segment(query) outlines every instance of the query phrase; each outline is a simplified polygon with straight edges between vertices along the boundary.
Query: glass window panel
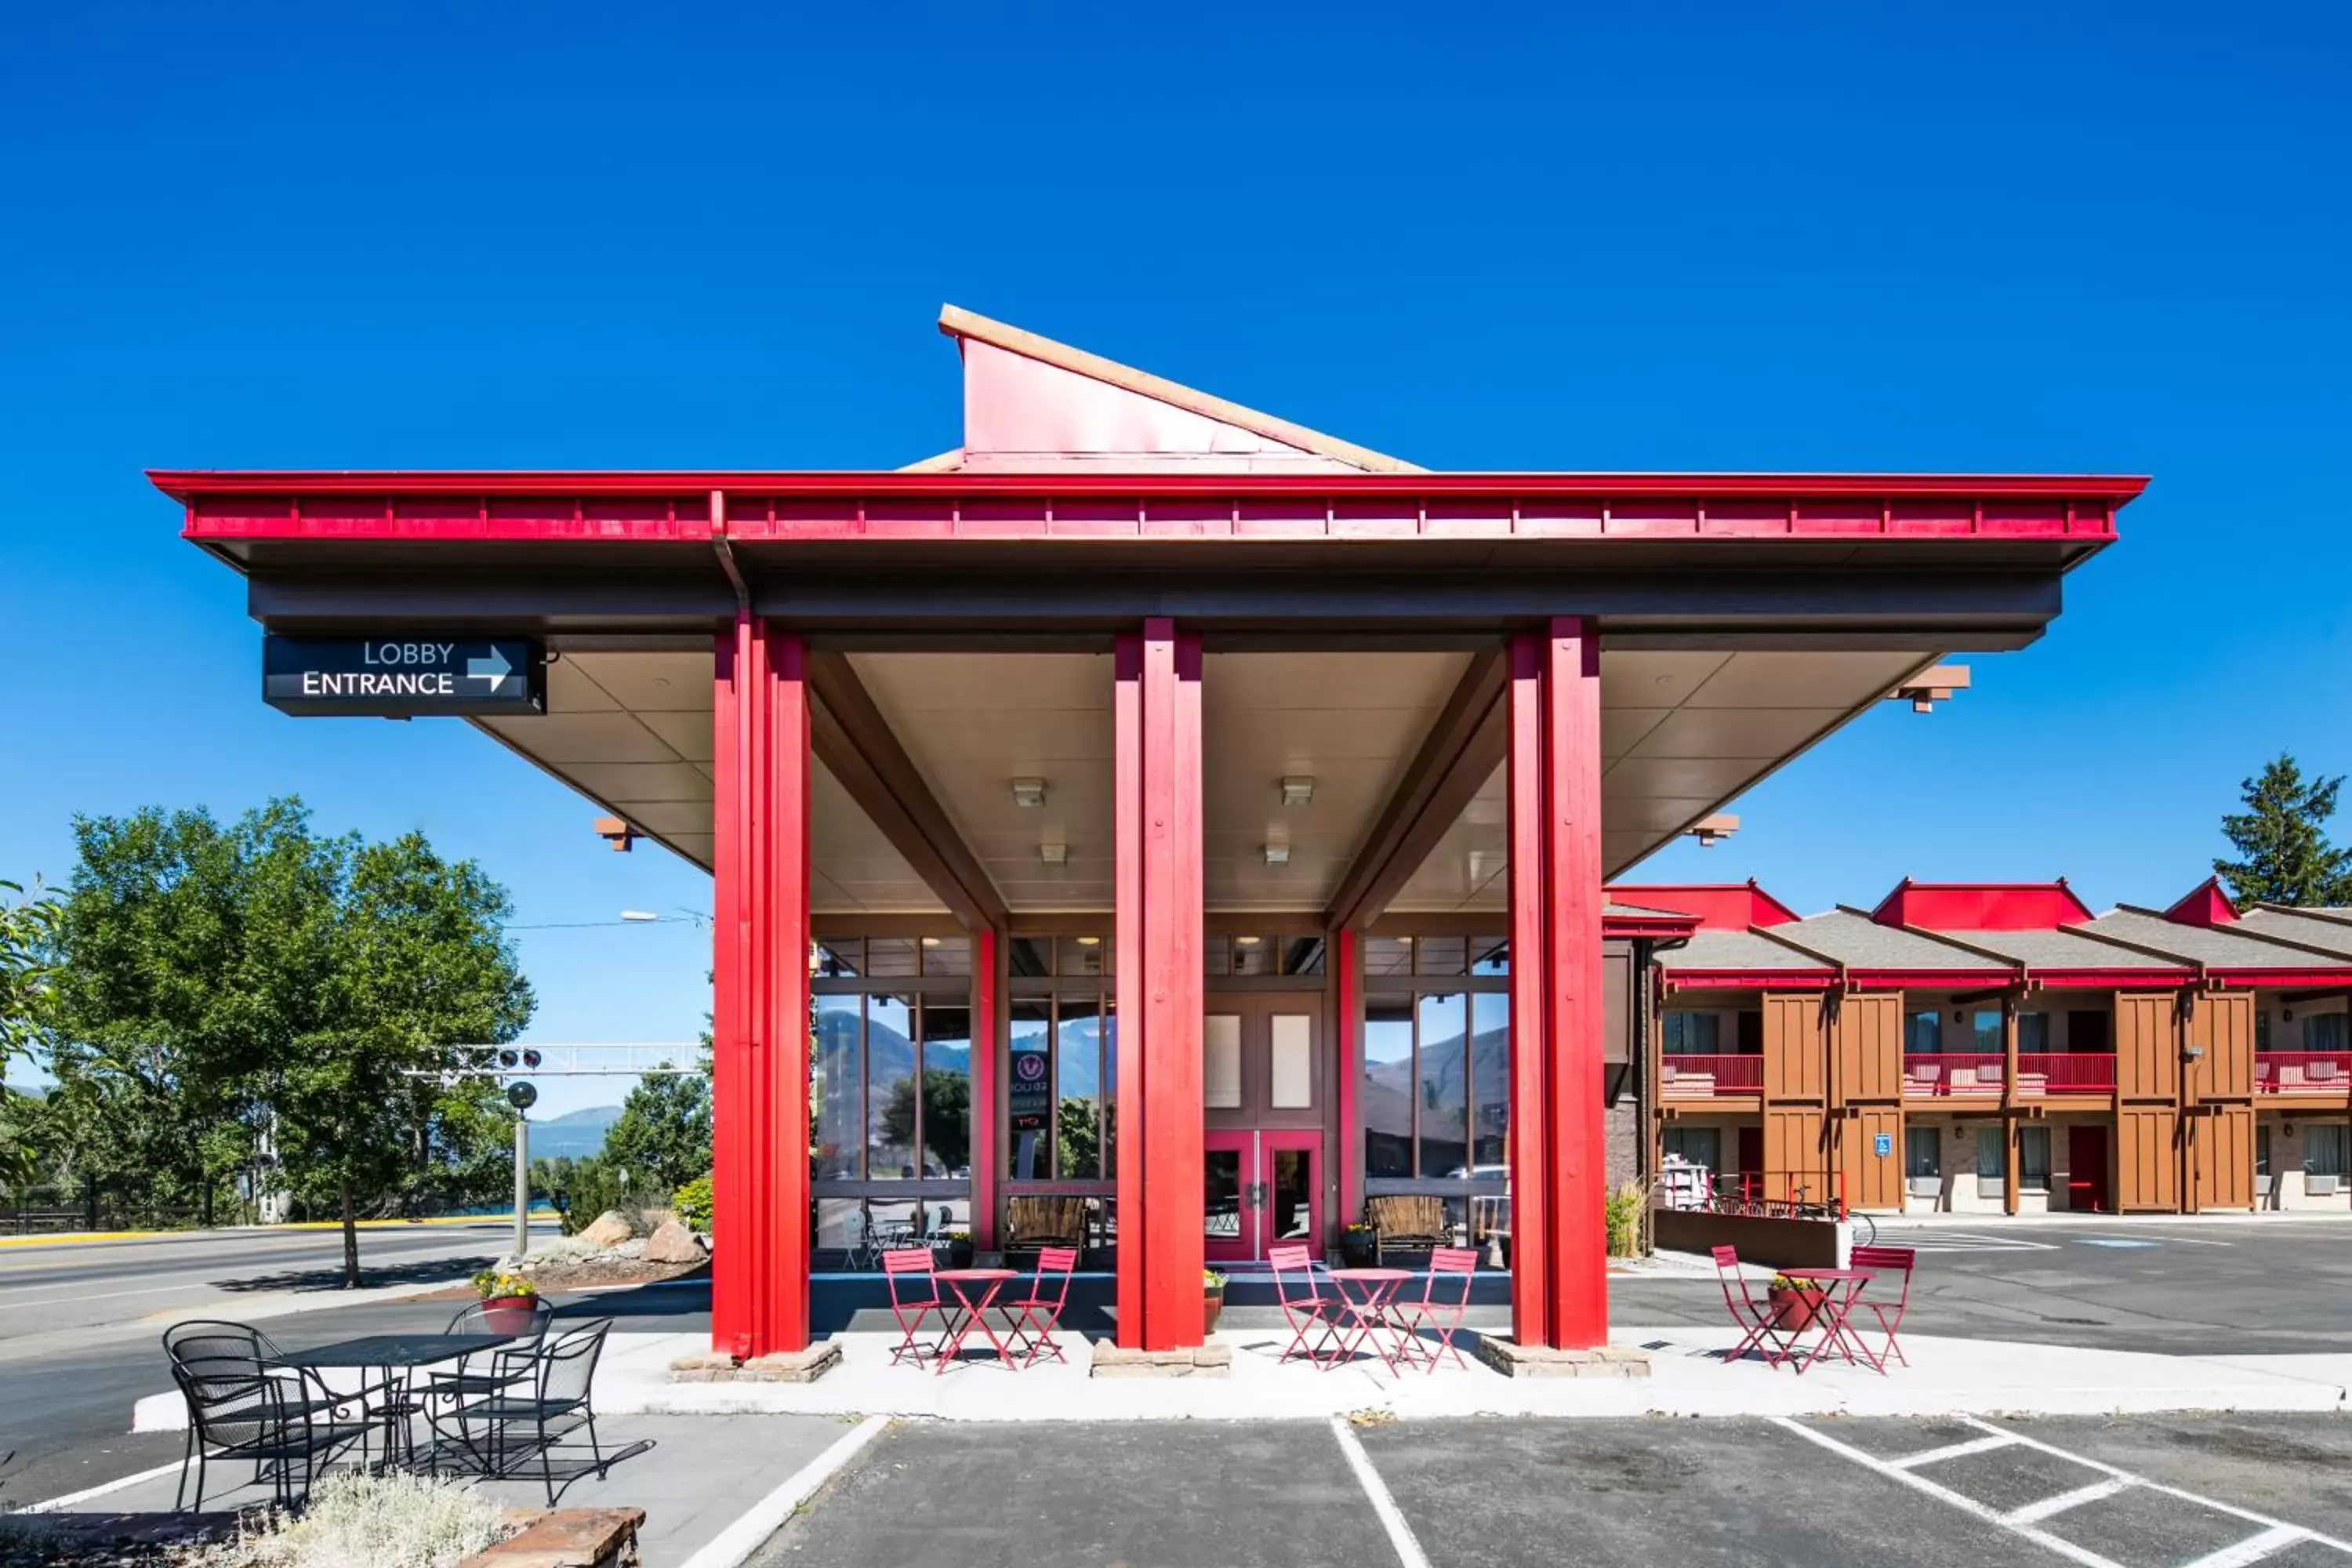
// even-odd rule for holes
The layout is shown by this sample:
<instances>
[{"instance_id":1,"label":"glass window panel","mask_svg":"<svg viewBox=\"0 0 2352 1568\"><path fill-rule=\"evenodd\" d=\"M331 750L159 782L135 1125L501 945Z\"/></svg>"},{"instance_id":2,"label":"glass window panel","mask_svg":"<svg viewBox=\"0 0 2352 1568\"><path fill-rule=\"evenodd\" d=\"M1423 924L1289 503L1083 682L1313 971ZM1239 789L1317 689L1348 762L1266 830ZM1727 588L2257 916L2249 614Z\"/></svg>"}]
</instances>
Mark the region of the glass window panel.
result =
<instances>
[{"instance_id":1,"label":"glass window panel","mask_svg":"<svg viewBox=\"0 0 2352 1568\"><path fill-rule=\"evenodd\" d=\"M1215 976L1231 973L1234 961L1233 945L1229 938L1223 936L1206 936L1203 940L1203 972L1205 975Z\"/></svg>"},{"instance_id":2,"label":"glass window panel","mask_svg":"<svg viewBox=\"0 0 2352 1568\"><path fill-rule=\"evenodd\" d=\"M1419 1028L1417 1085L1419 1121L1419 1169L1421 1175L1466 1176L1468 1162L1467 1108L1467 998L1463 993L1422 995L1416 1007Z\"/></svg>"},{"instance_id":3,"label":"glass window panel","mask_svg":"<svg viewBox=\"0 0 2352 1568\"><path fill-rule=\"evenodd\" d=\"M1445 977L1460 976L1467 971L1468 940L1462 937L1438 937L1423 936L1416 943L1416 973L1424 975Z\"/></svg>"},{"instance_id":4,"label":"glass window panel","mask_svg":"<svg viewBox=\"0 0 2352 1568\"><path fill-rule=\"evenodd\" d=\"M1087 977L1098 976L1106 973L1112 945L1099 935L1087 934L1057 938L1057 973L1066 977Z\"/></svg>"},{"instance_id":5,"label":"glass window panel","mask_svg":"<svg viewBox=\"0 0 2352 1568\"><path fill-rule=\"evenodd\" d=\"M2272 1129L2269 1123L2261 1123L2256 1128L2255 1173L2258 1178L2268 1179L2272 1173Z\"/></svg>"},{"instance_id":6,"label":"glass window panel","mask_svg":"<svg viewBox=\"0 0 2352 1568\"><path fill-rule=\"evenodd\" d=\"M1671 1009L1663 1015L1663 1049L1666 1055L1719 1055L1720 1020L1715 1013Z\"/></svg>"},{"instance_id":7,"label":"glass window panel","mask_svg":"<svg viewBox=\"0 0 2352 1568\"><path fill-rule=\"evenodd\" d=\"M928 937L921 939L920 959L923 974L936 976L962 976L971 974L971 943L968 937Z\"/></svg>"},{"instance_id":8,"label":"glass window panel","mask_svg":"<svg viewBox=\"0 0 2352 1568\"><path fill-rule=\"evenodd\" d=\"M1321 936L1281 938L1281 972L1286 974L1320 974L1326 972L1327 943Z\"/></svg>"},{"instance_id":9,"label":"glass window panel","mask_svg":"<svg viewBox=\"0 0 2352 1568\"><path fill-rule=\"evenodd\" d=\"M1916 1178L1937 1178L1941 1174L1939 1141L1941 1134L1940 1129L1933 1126L1915 1126L1906 1129L1906 1176Z\"/></svg>"},{"instance_id":10,"label":"glass window panel","mask_svg":"<svg viewBox=\"0 0 2352 1568\"><path fill-rule=\"evenodd\" d=\"M874 977L897 978L913 977L919 972L919 945L917 939L909 937L885 938L870 936L866 942L867 975Z\"/></svg>"},{"instance_id":11,"label":"glass window panel","mask_svg":"<svg viewBox=\"0 0 2352 1568\"><path fill-rule=\"evenodd\" d=\"M1053 948L1051 939L1015 937L1009 940L1007 946L1008 973L1014 977L1047 977L1052 972Z\"/></svg>"},{"instance_id":12,"label":"glass window panel","mask_svg":"<svg viewBox=\"0 0 2352 1568\"><path fill-rule=\"evenodd\" d=\"M1269 1152L1269 1178L1265 1221L1268 1244L1314 1239L1312 1157L1303 1150L1279 1149Z\"/></svg>"},{"instance_id":13,"label":"glass window panel","mask_svg":"<svg viewBox=\"0 0 2352 1568\"><path fill-rule=\"evenodd\" d=\"M826 1250L846 1250L858 1247L865 1228L862 1205L858 1199L822 1198L815 1201L813 1242L814 1247Z\"/></svg>"},{"instance_id":14,"label":"glass window panel","mask_svg":"<svg viewBox=\"0 0 2352 1568\"><path fill-rule=\"evenodd\" d=\"M1412 942L1410 938L1372 936L1363 942L1364 969L1368 977L1403 975L1410 973L1412 961Z\"/></svg>"},{"instance_id":15,"label":"glass window panel","mask_svg":"<svg viewBox=\"0 0 2352 1568\"><path fill-rule=\"evenodd\" d=\"M821 1179L854 1179L862 1174L859 1164L865 1139L860 1121L861 1093L860 1047L861 997L854 994L814 997L811 1097L815 1109L816 1176Z\"/></svg>"},{"instance_id":16,"label":"glass window panel","mask_svg":"<svg viewBox=\"0 0 2352 1568\"><path fill-rule=\"evenodd\" d=\"M1473 1175L1500 1174L1507 1160L1509 1101L1509 996L1501 993L1479 993L1471 996L1473 1029L1471 1061L1473 1104Z\"/></svg>"},{"instance_id":17,"label":"glass window panel","mask_svg":"<svg viewBox=\"0 0 2352 1568\"><path fill-rule=\"evenodd\" d=\"M2002 1131L1996 1126L1978 1129L1976 1143L1976 1173L1979 1179L2003 1179L2005 1173L2005 1152Z\"/></svg>"},{"instance_id":18,"label":"glass window panel","mask_svg":"<svg viewBox=\"0 0 2352 1568\"><path fill-rule=\"evenodd\" d=\"M922 1091L921 1129L923 1173L929 1177L969 1177L971 1140L971 1048L970 1007L926 1003L922 1008Z\"/></svg>"},{"instance_id":19,"label":"glass window panel","mask_svg":"<svg viewBox=\"0 0 2352 1568\"><path fill-rule=\"evenodd\" d=\"M1212 1243L1233 1245L1242 1241L1242 1153L1236 1149L1210 1149L1203 1152L1203 1239Z\"/></svg>"},{"instance_id":20,"label":"glass window panel","mask_svg":"<svg viewBox=\"0 0 2352 1568\"><path fill-rule=\"evenodd\" d=\"M1471 973L1478 975L1504 975L1509 973L1508 943L1507 937L1497 936L1473 937L1471 944Z\"/></svg>"},{"instance_id":21,"label":"glass window panel","mask_svg":"<svg viewBox=\"0 0 2352 1568\"><path fill-rule=\"evenodd\" d=\"M1365 1174L1375 1178L1412 1175L1413 1020L1410 997L1372 998L1366 1001L1362 1078L1359 1096L1365 1133Z\"/></svg>"},{"instance_id":22,"label":"glass window panel","mask_svg":"<svg viewBox=\"0 0 2352 1568\"><path fill-rule=\"evenodd\" d=\"M1117 1175L1118 1142L1117 1133L1118 1102L1118 1044L1116 1002L1108 996L1101 999L1102 1058L1102 1176L1108 1180Z\"/></svg>"},{"instance_id":23,"label":"glass window panel","mask_svg":"<svg viewBox=\"0 0 2352 1568\"><path fill-rule=\"evenodd\" d=\"M2347 1015L2340 1013L2305 1015L2304 1020L2304 1049L2313 1051L2332 1051L2344 1049L2347 1042Z\"/></svg>"},{"instance_id":24,"label":"glass window panel","mask_svg":"<svg viewBox=\"0 0 2352 1568\"><path fill-rule=\"evenodd\" d=\"M1716 1172L1720 1170L1720 1130L1710 1127L1668 1127L1663 1133L1663 1154Z\"/></svg>"},{"instance_id":25,"label":"glass window panel","mask_svg":"<svg viewBox=\"0 0 2352 1568\"><path fill-rule=\"evenodd\" d=\"M2049 1130L2046 1126L2021 1126L2018 1129L2020 1183L2021 1190L2047 1191L2049 1186L2050 1143Z\"/></svg>"},{"instance_id":26,"label":"glass window panel","mask_svg":"<svg viewBox=\"0 0 2352 1568\"><path fill-rule=\"evenodd\" d=\"M914 1010L909 998L879 994L866 996L867 1175L868 1180L907 1179L916 1176L917 1095L915 1075Z\"/></svg>"},{"instance_id":27,"label":"glass window panel","mask_svg":"<svg viewBox=\"0 0 2352 1568\"><path fill-rule=\"evenodd\" d=\"M1233 940L1233 973L1244 975L1263 975L1276 973L1280 949L1276 943L1261 935L1236 935Z\"/></svg>"},{"instance_id":28,"label":"glass window panel","mask_svg":"<svg viewBox=\"0 0 2352 1568\"><path fill-rule=\"evenodd\" d=\"M2050 1016L2044 1013L2024 1012L2019 1016L2019 1048L2021 1053L2040 1054L2050 1051Z\"/></svg>"},{"instance_id":29,"label":"glass window panel","mask_svg":"<svg viewBox=\"0 0 2352 1568\"><path fill-rule=\"evenodd\" d=\"M2305 1121L2301 1127L2304 1148L2303 1168L2309 1174L2341 1176L2352 1173L2352 1128L2343 1123Z\"/></svg>"},{"instance_id":30,"label":"glass window panel","mask_svg":"<svg viewBox=\"0 0 2352 1568\"><path fill-rule=\"evenodd\" d=\"M1051 1124L1053 1111L1052 1003L1044 999L1015 999L1011 1003L1008 1041L1007 1105L1008 1109L1007 1173L1013 1179L1042 1180L1053 1177Z\"/></svg>"},{"instance_id":31,"label":"glass window panel","mask_svg":"<svg viewBox=\"0 0 2352 1568\"><path fill-rule=\"evenodd\" d=\"M1934 1009L1910 1011L1906 1017L1905 1051L1910 1054L1937 1054L1940 1049L1940 1011Z\"/></svg>"},{"instance_id":32,"label":"glass window panel","mask_svg":"<svg viewBox=\"0 0 2352 1568\"><path fill-rule=\"evenodd\" d=\"M857 937L822 939L818 942L814 974L820 978L855 977L863 971L863 940Z\"/></svg>"},{"instance_id":33,"label":"glass window panel","mask_svg":"<svg viewBox=\"0 0 2352 1568\"><path fill-rule=\"evenodd\" d=\"M1058 1175L1064 1179L1092 1179L1101 1175L1098 1116L1101 1091L1101 1030L1098 1005L1093 998L1064 998L1058 1002L1055 1129Z\"/></svg>"},{"instance_id":34,"label":"glass window panel","mask_svg":"<svg viewBox=\"0 0 2352 1568\"><path fill-rule=\"evenodd\" d=\"M2003 1052L2003 1015L1998 1007L1975 1009L1972 1016L1973 1049L1979 1053L2000 1054Z\"/></svg>"},{"instance_id":35,"label":"glass window panel","mask_svg":"<svg viewBox=\"0 0 2352 1568\"><path fill-rule=\"evenodd\" d=\"M1228 1015L1207 1015L1203 1019L1203 1104L1213 1109L1239 1109L1243 1102L1239 1016Z\"/></svg>"},{"instance_id":36,"label":"glass window panel","mask_svg":"<svg viewBox=\"0 0 2352 1568\"><path fill-rule=\"evenodd\" d=\"M1313 1028L1311 1016L1303 1013L1275 1014L1270 1020L1270 1075L1269 1106L1278 1109L1306 1109L1313 1106Z\"/></svg>"},{"instance_id":37,"label":"glass window panel","mask_svg":"<svg viewBox=\"0 0 2352 1568\"><path fill-rule=\"evenodd\" d=\"M2271 1015L2267 1009L2257 1010L2255 1017L2255 1047L2258 1051L2266 1051L2272 1049Z\"/></svg>"}]
</instances>

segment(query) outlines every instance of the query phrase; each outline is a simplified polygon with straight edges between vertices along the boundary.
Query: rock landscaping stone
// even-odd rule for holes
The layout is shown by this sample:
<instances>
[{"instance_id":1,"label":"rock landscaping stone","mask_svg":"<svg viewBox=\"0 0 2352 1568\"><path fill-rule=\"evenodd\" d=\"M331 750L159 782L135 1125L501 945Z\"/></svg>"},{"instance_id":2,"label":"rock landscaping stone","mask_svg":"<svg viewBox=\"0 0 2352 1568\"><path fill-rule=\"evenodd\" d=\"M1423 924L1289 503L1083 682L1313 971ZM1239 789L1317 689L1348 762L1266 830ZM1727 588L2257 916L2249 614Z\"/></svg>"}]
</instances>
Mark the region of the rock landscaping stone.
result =
<instances>
[{"instance_id":1,"label":"rock landscaping stone","mask_svg":"<svg viewBox=\"0 0 2352 1568\"><path fill-rule=\"evenodd\" d=\"M1652 1370L1648 1352L1634 1347L1605 1346L1591 1349L1565 1350L1541 1346L1523 1346L1505 1336L1480 1335L1475 1350L1476 1357L1507 1377L1535 1377L1647 1378Z\"/></svg>"},{"instance_id":2,"label":"rock landscaping stone","mask_svg":"<svg viewBox=\"0 0 2352 1568\"><path fill-rule=\"evenodd\" d=\"M662 1224L645 1243L642 1255L647 1261L666 1263L696 1263L702 1260L704 1254L700 1245L691 1231L674 1218Z\"/></svg>"},{"instance_id":3,"label":"rock landscaping stone","mask_svg":"<svg viewBox=\"0 0 2352 1568\"><path fill-rule=\"evenodd\" d=\"M1232 1351L1228 1345L1211 1345L1160 1351L1135 1350L1107 1343L1094 1347L1089 1375L1096 1378L1163 1378L1184 1377L1230 1378Z\"/></svg>"},{"instance_id":4,"label":"rock landscaping stone","mask_svg":"<svg viewBox=\"0 0 2352 1568\"><path fill-rule=\"evenodd\" d=\"M613 1247L632 1238L635 1232L628 1219L616 1211L608 1210L575 1235L575 1239L590 1247L600 1248Z\"/></svg>"},{"instance_id":5,"label":"rock landscaping stone","mask_svg":"<svg viewBox=\"0 0 2352 1568\"><path fill-rule=\"evenodd\" d=\"M498 1544L464 1560L459 1568L626 1568L639 1562L635 1537L646 1516L641 1508L558 1510L532 1514L520 1531Z\"/></svg>"},{"instance_id":6,"label":"rock landscaping stone","mask_svg":"<svg viewBox=\"0 0 2352 1568\"><path fill-rule=\"evenodd\" d=\"M669 1380L674 1383L811 1383L838 1364L842 1356L838 1343L825 1340L797 1351L775 1352L744 1362L720 1352L676 1358L669 1365Z\"/></svg>"}]
</instances>

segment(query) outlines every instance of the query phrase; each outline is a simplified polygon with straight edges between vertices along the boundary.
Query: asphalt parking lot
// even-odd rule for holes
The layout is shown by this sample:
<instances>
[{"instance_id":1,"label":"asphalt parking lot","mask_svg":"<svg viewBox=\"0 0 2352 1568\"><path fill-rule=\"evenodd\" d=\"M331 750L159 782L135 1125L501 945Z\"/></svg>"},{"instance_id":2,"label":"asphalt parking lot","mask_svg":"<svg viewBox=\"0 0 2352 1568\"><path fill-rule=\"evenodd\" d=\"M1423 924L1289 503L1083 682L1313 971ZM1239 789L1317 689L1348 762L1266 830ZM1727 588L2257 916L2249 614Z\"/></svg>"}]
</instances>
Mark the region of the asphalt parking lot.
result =
<instances>
[{"instance_id":1,"label":"asphalt parking lot","mask_svg":"<svg viewBox=\"0 0 2352 1568\"><path fill-rule=\"evenodd\" d=\"M1190 1568L1223 1562L1278 1568L1523 1568L1527 1564L1853 1564L1859 1568L1982 1563L2067 1563L2120 1568L2344 1563L2352 1551L2352 1421L2331 1417L2181 1417L1984 1423L1952 1419L1688 1422L1601 1421L1052 1426L899 1425L884 1433L773 1537L753 1563L852 1568L950 1568L1007 1560L1033 1568Z\"/></svg>"}]
</instances>

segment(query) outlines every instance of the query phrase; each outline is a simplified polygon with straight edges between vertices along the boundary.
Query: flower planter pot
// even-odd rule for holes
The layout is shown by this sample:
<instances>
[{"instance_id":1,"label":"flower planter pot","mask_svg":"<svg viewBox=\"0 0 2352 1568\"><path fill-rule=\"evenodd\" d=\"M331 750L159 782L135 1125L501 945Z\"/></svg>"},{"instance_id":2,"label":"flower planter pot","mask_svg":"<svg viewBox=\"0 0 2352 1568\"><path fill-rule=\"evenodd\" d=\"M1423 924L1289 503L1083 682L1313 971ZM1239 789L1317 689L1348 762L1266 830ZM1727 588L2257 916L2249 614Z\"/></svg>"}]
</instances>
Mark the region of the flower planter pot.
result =
<instances>
[{"instance_id":1,"label":"flower planter pot","mask_svg":"<svg viewBox=\"0 0 2352 1568\"><path fill-rule=\"evenodd\" d=\"M950 1241L947 1250L950 1268L960 1269L972 1267L975 1248L971 1241Z\"/></svg>"},{"instance_id":2,"label":"flower planter pot","mask_svg":"<svg viewBox=\"0 0 2352 1568\"><path fill-rule=\"evenodd\" d=\"M1376 1234L1369 1228L1350 1227L1342 1232L1339 1248L1343 1268L1367 1268L1376 1266L1378 1242Z\"/></svg>"},{"instance_id":3,"label":"flower planter pot","mask_svg":"<svg viewBox=\"0 0 2352 1568\"><path fill-rule=\"evenodd\" d=\"M1824 1299L1824 1291L1811 1288L1775 1288L1768 1290L1769 1300L1773 1312L1775 1326L1786 1331L1800 1331L1810 1327Z\"/></svg>"},{"instance_id":4,"label":"flower planter pot","mask_svg":"<svg viewBox=\"0 0 2352 1568\"><path fill-rule=\"evenodd\" d=\"M1222 1290L1204 1291L1203 1333L1215 1331L1224 1298Z\"/></svg>"},{"instance_id":5,"label":"flower planter pot","mask_svg":"<svg viewBox=\"0 0 2352 1568\"><path fill-rule=\"evenodd\" d=\"M529 1296L506 1296L483 1300L483 1331L494 1333L520 1333L530 1327L537 1304L537 1298Z\"/></svg>"}]
</instances>

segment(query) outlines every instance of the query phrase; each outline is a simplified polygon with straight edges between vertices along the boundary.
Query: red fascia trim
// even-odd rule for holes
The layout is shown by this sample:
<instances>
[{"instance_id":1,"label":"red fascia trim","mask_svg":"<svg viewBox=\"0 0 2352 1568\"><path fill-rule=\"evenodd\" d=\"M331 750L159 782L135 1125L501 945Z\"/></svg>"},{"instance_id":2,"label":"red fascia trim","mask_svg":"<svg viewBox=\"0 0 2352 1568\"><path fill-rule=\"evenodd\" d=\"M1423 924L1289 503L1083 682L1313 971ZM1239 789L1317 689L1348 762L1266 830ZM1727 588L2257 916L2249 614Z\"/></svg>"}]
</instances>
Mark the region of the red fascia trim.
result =
<instances>
[{"instance_id":1,"label":"red fascia trim","mask_svg":"<svg viewBox=\"0 0 2352 1568\"><path fill-rule=\"evenodd\" d=\"M147 477L162 491L184 502L203 495L526 495L637 496L703 494L713 489L765 496L965 495L982 496L1428 494L1573 497L1983 499L2098 501L2120 507L2143 493L2146 476L2085 475L1453 472L1177 473L1138 474L1067 472L1029 474L885 471L242 470L152 469Z\"/></svg>"},{"instance_id":2,"label":"red fascia trim","mask_svg":"<svg viewBox=\"0 0 2352 1568\"><path fill-rule=\"evenodd\" d=\"M1668 973L1667 984L1669 991L1719 990L1783 990L1817 991L1833 988L1839 977L1832 971L1782 971L1735 970L1731 971L1673 971Z\"/></svg>"},{"instance_id":3,"label":"red fascia trim","mask_svg":"<svg viewBox=\"0 0 2352 1568\"><path fill-rule=\"evenodd\" d=\"M1853 988L1860 991L1912 990L1936 990L2010 985L2021 979L2021 970L2014 968L1984 968L1969 970L1880 970L1850 969L1848 978Z\"/></svg>"},{"instance_id":4,"label":"red fascia trim","mask_svg":"<svg viewBox=\"0 0 2352 1568\"><path fill-rule=\"evenodd\" d=\"M2271 970L2231 968L2208 965L2207 979L2214 985L2231 988L2269 988L2295 986L2321 988L2341 985L2352 987L2352 968L2315 968Z\"/></svg>"},{"instance_id":5,"label":"red fascia trim","mask_svg":"<svg viewBox=\"0 0 2352 1568\"><path fill-rule=\"evenodd\" d=\"M1699 921L1694 917L1679 920L1664 918L1632 918L1604 917L1602 930L1603 939L1629 939L1687 937L1697 930Z\"/></svg>"},{"instance_id":6,"label":"red fascia trim","mask_svg":"<svg viewBox=\"0 0 2352 1568\"><path fill-rule=\"evenodd\" d=\"M2136 969L2048 970L2034 968L2031 977L2037 989L2129 990L2154 987L2179 987L2195 984L2195 972L2185 968L2172 971Z\"/></svg>"}]
</instances>

